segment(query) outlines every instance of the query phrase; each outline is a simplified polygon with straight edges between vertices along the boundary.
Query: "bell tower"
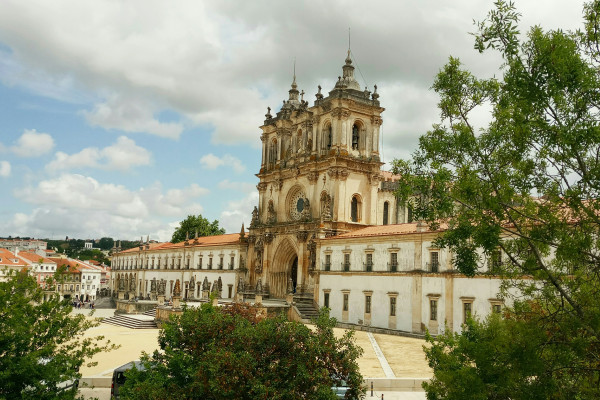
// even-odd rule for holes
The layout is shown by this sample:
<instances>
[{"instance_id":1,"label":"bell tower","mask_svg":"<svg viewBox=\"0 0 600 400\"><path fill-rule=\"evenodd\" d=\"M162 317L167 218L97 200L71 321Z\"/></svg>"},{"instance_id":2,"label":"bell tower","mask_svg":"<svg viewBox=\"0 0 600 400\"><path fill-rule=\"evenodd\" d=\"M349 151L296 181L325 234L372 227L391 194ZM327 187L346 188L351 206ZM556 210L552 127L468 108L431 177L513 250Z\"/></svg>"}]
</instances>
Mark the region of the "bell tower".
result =
<instances>
[{"instance_id":1,"label":"bell tower","mask_svg":"<svg viewBox=\"0 0 600 400\"><path fill-rule=\"evenodd\" d=\"M304 91L299 91L294 72L289 96L275 116L268 110L261 128L262 154L261 166L258 174L259 206L255 209L250 227L248 264L250 285L260 284L272 297L283 298L290 291L297 293L301 291L311 292L314 285L312 274L316 260L316 240L375 224L377 220L377 193L381 178L379 150L379 134L382 121L380 114L385 110L380 105L376 85L372 93L366 87L363 91L356 80L350 51L348 51L341 73L333 89L325 96L320 85L312 107L304 98Z\"/></svg>"}]
</instances>

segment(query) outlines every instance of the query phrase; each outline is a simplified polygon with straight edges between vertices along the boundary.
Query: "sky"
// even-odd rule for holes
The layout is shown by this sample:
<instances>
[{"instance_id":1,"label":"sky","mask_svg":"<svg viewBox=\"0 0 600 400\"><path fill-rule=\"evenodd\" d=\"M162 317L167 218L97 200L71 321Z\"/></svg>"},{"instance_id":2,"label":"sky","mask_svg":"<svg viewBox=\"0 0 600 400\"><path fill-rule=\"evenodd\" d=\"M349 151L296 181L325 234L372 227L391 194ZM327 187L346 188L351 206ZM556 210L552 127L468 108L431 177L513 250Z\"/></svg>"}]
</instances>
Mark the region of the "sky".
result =
<instances>
[{"instance_id":1,"label":"sky","mask_svg":"<svg viewBox=\"0 0 600 400\"><path fill-rule=\"evenodd\" d=\"M358 81L371 90L376 83L384 111L381 142L384 162L409 157L418 147L418 138L439 120L436 94L430 89L436 74L451 56L458 57L470 71L482 78L499 76L500 57L492 53L478 54L473 48L474 21L482 20L493 6L491 1L456 0L388 1L180 1L0 0L0 236L25 236L54 239L111 237L128 241L149 235L154 240L168 241L179 222L192 213L219 222L229 233L239 232L242 223L249 224L252 209L258 201L256 174L260 167L260 126L269 105L276 112L287 97L295 67L298 85L312 106L319 84L327 94L341 73L348 46L348 28L351 32L351 47ZM516 0L523 34L533 25L565 30L581 28L582 0Z\"/></svg>"}]
</instances>

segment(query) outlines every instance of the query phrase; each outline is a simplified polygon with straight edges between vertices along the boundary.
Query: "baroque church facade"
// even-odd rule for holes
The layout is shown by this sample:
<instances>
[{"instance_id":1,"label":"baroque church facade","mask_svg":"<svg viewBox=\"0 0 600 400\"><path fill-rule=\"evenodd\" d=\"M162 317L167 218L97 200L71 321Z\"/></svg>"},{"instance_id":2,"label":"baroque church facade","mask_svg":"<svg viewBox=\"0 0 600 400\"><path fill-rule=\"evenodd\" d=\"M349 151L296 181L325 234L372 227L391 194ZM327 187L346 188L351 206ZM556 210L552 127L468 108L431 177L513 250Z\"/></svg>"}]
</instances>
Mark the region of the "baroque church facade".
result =
<instances>
[{"instance_id":1,"label":"baroque church facade","mask_svg":"<svg viewBox=\"0 0 600 400\"><path fill-rule=\"evenodd\" d=\"M181 287L183 298L196 299L215 289L224 298L242 297L243 293L261 294L270 299L289 299L290 292L311 297L315 305L330 307L332 315L342 322L420 333L426 328L434 333L443 328L443 320L452 329L458 330L467 313L477 312L480 316L497 310L502 301L497 296L500 281L488 273L481 279L462 278L452 269L451 256L445 249L435 249L432 243L438 233L428 231L426 226L411 221L410 211L400 204L394 194L396 176L382 170L379 147L383 108L380 104L376 85L373 92L361 88L354 76L354 68L349 51L340 76L331 92L324 96L319 85L312 107L304 98L304 91L300 92L294 75L288 99L274 116L269 108L261 128L262 156L258 178L259 204L254 209L249 230L234 234L201 238L195 237L178 244L145 242L137 248L115 253L113 257L113 290L144 298L150 298L163 281L163 294L168 298Z\"/></svg>"}]
</instances>

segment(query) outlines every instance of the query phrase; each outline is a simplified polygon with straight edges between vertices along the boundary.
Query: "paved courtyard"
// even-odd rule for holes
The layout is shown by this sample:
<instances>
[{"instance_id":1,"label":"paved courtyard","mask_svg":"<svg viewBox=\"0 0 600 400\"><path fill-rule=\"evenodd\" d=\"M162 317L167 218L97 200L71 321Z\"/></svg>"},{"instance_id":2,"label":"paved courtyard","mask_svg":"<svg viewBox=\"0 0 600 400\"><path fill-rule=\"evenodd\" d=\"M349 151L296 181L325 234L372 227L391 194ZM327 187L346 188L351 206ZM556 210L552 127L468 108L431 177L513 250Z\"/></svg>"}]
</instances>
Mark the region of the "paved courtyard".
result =
<instances>
[{"instance_id":1,"label":"paved courtyard","mask_svg":"<svg viewBox=\"0 0 600 400\"><path fill-rule=\"evenodd\" d=\"M422 348L424 341L419 339L357 331L355 335L357 344L365 350L358 362L362 373L365 378L431 378L432 373L426 362ZM81 372L84 377L110 378L113 369L132 360L139 359L142 351L150 353L158 348L158 329L132 329L106 324L101 324L85 333L89 336L101 336L122 347L111 352L97 354L93 360L98 365L82 367ZM386 399L424 399L424 393L403 393L404 397L396 397L396 393L384 392ZM94 317L109 317L113 315L114 309L99 309L95 311ZM101 398L101 389L92 390L94 396ZM76 310L73 312L88 314L90 310ZM344 331L336 328L336 335L342 335ZM370 399L370 391L366 397Z\"/></svg>"}]
</instances>

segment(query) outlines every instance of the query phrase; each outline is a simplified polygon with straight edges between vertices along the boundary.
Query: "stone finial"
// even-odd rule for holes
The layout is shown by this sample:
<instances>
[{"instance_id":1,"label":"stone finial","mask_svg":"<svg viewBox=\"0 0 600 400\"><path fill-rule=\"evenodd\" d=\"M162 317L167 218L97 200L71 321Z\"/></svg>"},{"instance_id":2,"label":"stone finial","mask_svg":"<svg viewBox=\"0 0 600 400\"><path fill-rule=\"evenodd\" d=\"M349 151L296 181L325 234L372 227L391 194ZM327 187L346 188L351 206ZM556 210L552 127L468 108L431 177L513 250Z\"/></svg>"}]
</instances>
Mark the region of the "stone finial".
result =
<instances>
[{"instance_id":1,"label":"stone finial","mask_svg":"<svg viewBox=\"0 0 600 400\"><path fill-rule=\"evenodd\" d=\"M322 100L324 96L323 96L322 92L322 88L321 85L318 85L318 93L314 96L316 96L317 100Z\"/></svg>"},{"instance_id":2,"label":"stone finial","mask_svg":"<svg viewBox=\"0 0 600 400\"><path fill-rule=\"evenodd\" d=\"M187 231L186 234L186 241L190 240L189 239L189 231Z\"/></svg>"},{"instance_id":3,"label":"stone finial","mask_svg":"<svg viewBox=\"0 0 600 400\"><path fill-rule=\"evenodd\" d=\"M147 235L146 243L149 243L149 235Z\"/></svg>"},{"instance_id":4,"label":"stone finial","mask_svg":"<svg viewBox=\"0 0 600 400\"><path fill-rule=\"evenodd\" d=\"M267 107L267 114L265 114L265 117L267 120L272 119L271 110L271 108L269 107Z\"/></svg>"},{"instance_id":5,"label":"stone finial","mask_svg":"<svg viewBox=\"0 0 600 400\"><path fill-rule=\"evenodd\" d=\"M175 283L175 285L173 291L173 296L175 297L179 297L181 294L181 286L180 281L178 278Z\"/></svg>"},{"instance_id":6,"label":"stone finial","mask_svg":"<svg viewBox=\"0 0 600 400\"><path fill-rule=\"evenodd\" d=\"M373 100L377 100L379 98L379 94L377 92L377 86L375 83L374 87L374 91L371 96L371 97Z\"/></svg>"},{"instance_id":7,"label":"stone finial","mask_svg":"<svg viewBox=\"0 0 600 400\"><path fill-rule=\"evenodd\" d=\"M245 232L244 223L242 223L241 228L240 235L240 239L243 239L245 236Z\"/></svg>"}]
</instances>

